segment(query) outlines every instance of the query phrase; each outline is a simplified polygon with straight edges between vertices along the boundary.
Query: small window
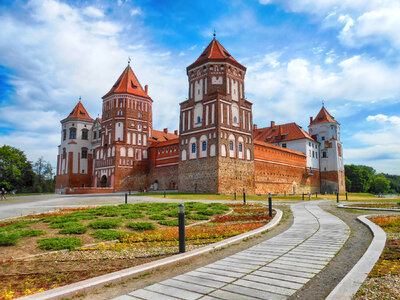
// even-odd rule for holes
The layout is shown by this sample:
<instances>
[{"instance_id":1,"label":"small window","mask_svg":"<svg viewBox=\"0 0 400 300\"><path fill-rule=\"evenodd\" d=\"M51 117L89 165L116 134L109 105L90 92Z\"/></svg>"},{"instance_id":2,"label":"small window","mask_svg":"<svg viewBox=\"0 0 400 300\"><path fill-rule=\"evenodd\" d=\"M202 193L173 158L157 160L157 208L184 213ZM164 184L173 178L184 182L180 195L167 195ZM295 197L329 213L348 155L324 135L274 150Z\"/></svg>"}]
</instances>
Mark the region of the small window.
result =
<instances>
[{"instance_id":1,"label":"small window","mask_svg":"<svg viewBox=\"0 0 400 300\"><path fill-rule=\"evenodd\" d=\"M122 124L118 123L118 127L120 127L120 125Z\"/></svg>"},{"instance_id":2,"label":"small window","mask_svg":"<svg viewBox=\"0 0 400 300\"><path fill-rule=\"evenodd\" d=\"M200 76L201 75L201 71L199 69L197 72L197 76Z\"/></svg>"},{"instance_id":3,"label":"small window","mask_svg":"<svg viewBox=\"0 0 400 300\"><path fill-rule=\"evenodd\" d=\"M122 116L122 110L119 110L118 113L119 116Z\"/></svg>"},{"instance_id":4,"label":"small window","mask_svg":"<svg viewBox=\"0 0 400 300\"><path fill-rule=\"evenodd\" d=\"M118 137L118 141L120 141L120 137Z\"/></svg>"},{"instance_id":5,"label":"small window","mask_svg":"<svg viewBox=\"0 0 400 300\"><path fill-rule=\"evenodd\" d=\"M196 145L194 142L192 145L192 153L196 153Z\"/></svg>"},{"instance_id":6,"label":"small window","mask_svg":"<svg viewBox=\"0 0 400 300\"><path fill-rule=\"evenodd\" d=\"M63 148L62 157L64 160L66 157L66 148Z\"/></svg>"},{"instance_id":7,"label":"small window","mask_svg":"<svg viewBox=\"0 0 400 300\"><path fill-rule=\"evenodd\" d=\"M325 140L325 136L322 136L321 139L322 140L324 141Z\"/></svg>"},{"instance_id":8,"label":"small window","mask_svg":"<svg viewBox=\"0 0 400 300\"><path fill-rule=\"evenodd\" d=\"M236 125L238 122L237 118L238 117L234 116L233 121Z\"/></svg>"},{"instance_id":9,"label":"small window","mask_svg":"<svg viewBox=\"0 0 400 300\"><path fill-rule=\"evenodd\" d=\"M325 158L327 158L327 154L324 150L322 153L322 157Z\"/></svg>"},{"instance_id":10,"label":"small window","mask_svg":"<svg viewBox=\"0 0 400 300\"><path fill-rule=\"evenodd\" d=\"M201 123L201 117L199 115L197 118L197 123Z\"/></svg>"},{"instance_id":11,"label":"small window","mask_svg":"<svg viewBox=\"0 0 400 300\"><path fill-rule=\"evenodd\" d=\"M97 139L97 133L95 130L93 133L93 139Z\"/></svg>"},{"instance_id":12,"label":"small window","mask_svg":"<svg viewBox=\"0 0 400 300\"><path fill-rule=\"evenodd\" d=\"M119 103L122 103L122 98L117 99L119 100Z\"/></svg>"},{"instance_id":13,"label":"small window","mask_svg":"<svg viewBox=\"0 0 400 300\"><path fill-rule=\"evenodd\" d=\"M82 148L81 157L83 159L87 159L88 151L88 149L86 148Z\"/></svg>"},{"instance_id":14,"label":"small window","mask_svg":"<svg viewBox=\"0 0 400 300\"><path fill-rule=\"evenodd\" d=\"M66 134L66 129L63 129L63 140L66 140L66 136L67 132Z\"/></svg>"},{"instance_id":15,"label":"small window","mask_svg":"<svg viewBox=\"0 0 400 300\"><path fill-rule=\"evenodd\" d=\"M239 152L242 152L242 143L239 143Z\"/></svg>"},{"instance_id":16,"label":"small window","mask_svg":"<svg viewBox=\"0 0 400 300\"><path fill-rule=\"evenodd\" d=\"M208 142L204 141L202 143L202 151L206 151L207 147L207 143Z\"/></svg>"},{"instance_id":17,"label":"small window","mask_svg":"<svg viewBox=\"0 0 400 300\"><path fill-rule=\"evenodd\" d=\"M283 148L287 148L287 144L285 143L283 143L282 146Z\"/></svg>"},{"instance_id":18,"label":"small window","mask_svg":"<svg viewBox=\"0 0 400 300\"><path fill-rule=\"evenodd\" d=\"M218 66L215 66L215 71L218 72L219 71Z\"/></svg>"},{"instance_id":19,"label":"small window","mask_svg":"<svg viewBox=\"0 0 400 300\"><path fill-rule=\"evenodd\" d=\"M309 146L311 147L311 142L309 142Z\"/></svg>"},{"instance_id":20,"label":"small window","mask_svg":"<svg viewBox=\"0 0 400 300\"><path fill-rule=\"evenodd\" d=\"M314 159L314 155L315 155L313 150L312 152L312 156Z\"/></svg>"},{"instance_id":21,"label":"small window","mask_svg":"<svg viewBox=\"0 0 400 300\"><path fill-rule=\"evenodd\" d=\"M138 117L141 119L142 117L142 113L139 113Z\"/></svg>"},{"instance_id":22,"label":"small window","mask_svg":"<svg viewBox=\"0 0 400 300\"><path fill-rule=\"evenodd\" d=\"M229 147L232 152L233 150L233 141L229 141Z\"/></svg>"},{"instance_id":23,"label":"small window","mask_svg":"<svg viewBox=\"0 0 400 300\"><path fill-rule=\"evenodd\" d=\"M70 133L69 138L72 139L76 139L76 128L70 128Z\"/></svg>"},{"instance_id":24,"label":"small window","mask_svg":"<svg viewBox=\"0 0 400 300\"><path fill-rule=\"evenodd\" d=\"M89 130L86 129L82 130L82 140L88 140L88 131Z\"/></svg>"}]
</instances>

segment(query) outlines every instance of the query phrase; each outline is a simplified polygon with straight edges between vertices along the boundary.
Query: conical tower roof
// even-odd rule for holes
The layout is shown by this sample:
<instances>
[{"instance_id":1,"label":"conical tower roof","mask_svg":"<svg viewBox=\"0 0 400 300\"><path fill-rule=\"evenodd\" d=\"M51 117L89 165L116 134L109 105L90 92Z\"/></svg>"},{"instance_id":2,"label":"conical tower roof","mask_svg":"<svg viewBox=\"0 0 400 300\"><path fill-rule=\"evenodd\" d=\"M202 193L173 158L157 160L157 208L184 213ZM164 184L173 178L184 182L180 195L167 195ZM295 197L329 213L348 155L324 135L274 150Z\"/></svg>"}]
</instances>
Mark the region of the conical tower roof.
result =
<instances>
[{"instance_id":1,"label":"conical tower roof","mask_svg":"<svg viewBox=\"0 0 400 300\"><path fill-rule=\"evenodd\" d=\"M93 120L90 116L85 108L81 102L80 100L66 119L78 119Z\"/></svg>"},{"instance_id":2,"label":"conical tower roof","mask_svg":"<svg viewBox=\"0 0 400 300\"><path fill-rule=\"evenodd\" d=\"M124 70L109 92L105 95L102 97L104 98L112 94L126 94L126 93L143 97L150 99L151 99L146 93L143 89L135 74L134 73L129 64L128 65Z\"/></svg>"},{"instance_id":3,"label":"conical tower roof","mask_svg":"<svg viewBox=\"0 0 400 300\"><path fill-rule=\"evenodd\" d=\"M335 123L339 124L334 118L334 117L330 115L328 111L326 110L324 106L323 106L318 114L315 119L310 122L310 126L311 125L322 123Z\"/></svg>"},{"instance_id":4,"label":"conical tower roof","mask_svg":"<svg viewBox=\"0 0 400 300\"><path fill-rule=\"evenodd\" d=\"M221 61L225 62L227 61L231 63L244 70L246 70L246 67L245 67L235 60L231 55L220 43L216 38L214 38L194 63L187 67L187 70L191 69L208 61L217 61L215 62Z\"/></svg>"}]
</instances>

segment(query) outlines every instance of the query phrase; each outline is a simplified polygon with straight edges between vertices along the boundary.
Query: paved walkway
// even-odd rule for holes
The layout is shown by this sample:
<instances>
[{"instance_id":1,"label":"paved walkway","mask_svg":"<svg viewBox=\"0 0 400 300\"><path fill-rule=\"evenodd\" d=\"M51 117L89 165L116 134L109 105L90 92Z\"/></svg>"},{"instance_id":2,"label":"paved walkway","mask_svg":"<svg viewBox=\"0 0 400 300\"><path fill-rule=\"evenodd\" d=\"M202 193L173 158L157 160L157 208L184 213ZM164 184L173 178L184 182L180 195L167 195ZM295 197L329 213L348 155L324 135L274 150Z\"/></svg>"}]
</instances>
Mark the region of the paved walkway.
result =
<instances>
[{"instance_id":1,"label":"paved walkway","mask_svg":"<svg viewBox=\"0 0 400 300\"><path fill-rule=\"evenodd\" d=\"M120 300L149 299L153 300L184 299L201 299L205 300L222 299L236 300L265 299L285 299L293 294L324 268L340 249L349 236L349 227L338 218L324 211L317 206L318 201L293 204L291 206L294 217L294 223L290 229L277 236L250 248L218 261L195 270L132 292L127 295L114 298Z\"/></svg>"}]
</instances>

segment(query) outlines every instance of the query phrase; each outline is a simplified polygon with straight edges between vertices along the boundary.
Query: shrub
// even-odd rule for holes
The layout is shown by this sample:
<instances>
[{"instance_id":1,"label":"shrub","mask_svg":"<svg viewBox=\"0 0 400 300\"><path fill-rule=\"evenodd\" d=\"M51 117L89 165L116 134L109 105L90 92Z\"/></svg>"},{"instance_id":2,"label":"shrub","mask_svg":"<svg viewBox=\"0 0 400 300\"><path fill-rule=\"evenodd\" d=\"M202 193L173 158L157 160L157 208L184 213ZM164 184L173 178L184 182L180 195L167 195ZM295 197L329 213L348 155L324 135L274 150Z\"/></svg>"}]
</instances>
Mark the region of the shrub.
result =
<instances>
[{"instance_id":1,"label":"shrub","mask_svg":"<svg viewBox=\"0 0 400 300\"><path fill-rule=\"evenodd\" d=\"M142 213L138 212L130 212L132 213L127 213L122 216L126 219L135 219L144 218L144 215Z\"/></svg>"},{"instance_id":2,"label":"shrub","mask_svg":"<svg viewBox=\"0 0 400 300\"><path fill-rule=\"evenodd\" d=\"M112 240L116 240L125 235L126 234L133 234L130 232L126 232L113 230L107 229L101 229L103 230L98 230L92 233L91 235L95 238L103 240L111 241Z\"/></svg>"},{"instance_id":3,"label":"shrub","mask_svg":"<svg viewBox=\"0 0 400 300\"><path fill-rule=\"evenodd\" d=\"M3 231L1 232L0 233L0 246L9 246L16 245L17 241L20 236L18 232L14 231L9 232Z\"/></svg>"},{"instance_id":4,"label":"shrub","mask_svg":"<svg viewBox=\"0 0 400 300\"><path fill-rule=\"evenodd\" d=\"M83 245L83 243L79 238L75 237L53 237L51 238L47 238L39 239L38 242L38 248L44 250L60 250L67 249L71 250L75 249L75 248Z\"/></svg>"},{"instance_id":5,"label":"shrub","mask_svg":"<svg viewBox=\"0 0 400 300\"><path fill-rule=\"evenodd\" d=\"M204 215L211 216L219 214L221 214L225 211L219 210L202 210L197 213Z\"/></svg>"},{"instance_id":6,"label":"shrub","mask_svg":"<svg viewBox=\"0 0 400 300\"><path fill-rule=\"evenodd\" d=\"M38 236L46 234L46 232L42 230L28 229L26 230L19 230L17 231L21 238L22 237L31 237Z\"/></svg>"},{"instance_id":7,"label":"shrub","mask_svg":"<svg viewBox=\"0 0 400 300\"><path fill-rule=\"evenodd\" d=\"M227 211L231 210L230 209L228 206L220 203L211 203L207 205L209 206L209 207L213 209Z\"/></svg>"},{"instance_id":8,"label":"shrub","mask_svg":"<svg viewBox=\"0 0 400 300\"><path fill-rule=\"evenodd\" d=\"M57 224L70 222L74 222L79 221L79 218L77 216L71 215L62 215L58 216L55 216L45 217L41 219L43 222L53 224L51 225Z\"/></svg>"},{"instance_id":9,"label":"shrub","mask_svg":"<svg viewBox=\"0 0 400 300\"><path fill-rule=\"evenodd\" d=\"M187 219L198 220L209 220L209 217L205 215L194 214L192 215L187 215L186 217Z\"/></svg>"},{"instance_id":10,"label":"shrub","mask_svg":"<svg viewBox=\"0 0 400 300\"><path fill-rule=\"evenodd\" d=\"M60 234L82 234L86 232L87 231L87 227L84 225L80 223L71 222L69 223L64 223L65 225L59 231Z\"/></svg>"},{"instance_id":11,"label":"shrub","mask_svg":"<svg viewBox=\"0 0 400 300\"><path fill-rule=\"evenodd\" d=\"M171 217L178 217L179 213L179 209L178 208L174 208L174 209L169 210L167 213L168 216Z\"/></svg>"},{"instance_id":12,"label":"shrub","mask_svg":"<svg viewBox=\"0 0 400 300\"><path fill-rule=\"evenodd\" d=\"M156 229L156 227L153 223L147 222L130 222L125 224L126 227L131 228L138 231L152 230Z\"/></svg>"},{"instance_id":13,"label":"shrub","mask_svg":"<svg viewBox=\"0 0 400 300\"><path fill-rule=\"evenodd\" d=\"M154 220L165 220L167 216L163 214L155 214L150 216L149 215L149 219Z\"/></svg>"},{"instance_id":14,"label":"shrub","mask_svg":"<svg viewBox=\"0 0 400 300\"><path fill-rule=\"evenodd\" d=\"M119 219L98 219L100 220L95 220L89 223L88 226L95 229L106 229L118 227L121 225L121 220Z\"/></svg>"},{"instance_id":15,"label":"shrub","mask_svg":"<svg viewBox=\"0 0 400 300\"><path fill-rule=\"evenodd\" d=\"M19 228L24 228L28 227L29 224L34 223L31 221L17 221L19 222L12 223L12 224L1 227L0 228L0 232L3 231L12 231Z\"/></svg>"},{"instance_id":16,"label":"shrub","mask_svg":"<svg viewBox=\"0 0 400 300\"><path fill-rule=\"evenodd\" d=\"M179 225L179 221L178 219L175 219L171 220L159 221L158 223L162 225L169 226L177 226ZM186 224L187 224L186 220L185 223Z\"/></svg>"}]
</instances>

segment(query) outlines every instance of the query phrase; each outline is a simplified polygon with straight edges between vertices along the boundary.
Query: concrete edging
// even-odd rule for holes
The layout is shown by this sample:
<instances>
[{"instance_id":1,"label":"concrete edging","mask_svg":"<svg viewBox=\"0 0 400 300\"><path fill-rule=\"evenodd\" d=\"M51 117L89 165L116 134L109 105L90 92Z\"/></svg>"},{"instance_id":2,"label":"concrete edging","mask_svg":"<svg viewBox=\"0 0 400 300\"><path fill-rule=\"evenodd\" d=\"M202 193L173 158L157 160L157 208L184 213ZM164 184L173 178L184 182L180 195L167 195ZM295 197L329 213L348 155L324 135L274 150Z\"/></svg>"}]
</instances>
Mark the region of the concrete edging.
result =
<instances>
[{"instance_id":1,"label":"concrete edging","mask_svg":"<svg viewBox=\"0 0 400 300\"><path fill-rule=\"evenodd\" d=\"M79 293L86 292L109 283L117 283L138 275L143 272L150 271L159 267L174 263L203 254L208 253L214 250L227 246L244 239L258 234L272 228L278 224L282 218L283 214L281 210L274 208L276 211L276 215L269 223L264 226L249 232L244 233L222 241L194 250L155 261L134 267L125 269L107 274L81 281L75 283L50 290L35 294L26 296L18 299L24 300L53 299L60 299L73 296Z\"/></svg>"},{"instance_id":2,"label":"concrete edging","mask_svg":"<svg viewBox=\"0 0 400 300\"><path fill-rule=\"evenodd\" d=\"M396 209L380 208L364 207L360 207L346 206L343 204L338 204L337 207L340 208L349 209L366 210L383 211L396 212L400 212L400 209Z\"/></svg>"},{"instance_id":3,"label":"concrete edging","mask_svg":"<svg viewBox=\"0 0 400 300\"><path fill-rule=\"evenodd\" d=\"M367 250L361 258L345 277L340 282L331 292L325 300L342 300L351 299L356 293L378 260L385 246L386 240L386 235L383 229L368 219L366 217L374 215L363 215L356 218L361 222L368 227L373 234L373 239Z\"/></svg>"}]
</instances>

